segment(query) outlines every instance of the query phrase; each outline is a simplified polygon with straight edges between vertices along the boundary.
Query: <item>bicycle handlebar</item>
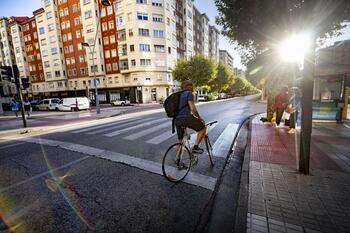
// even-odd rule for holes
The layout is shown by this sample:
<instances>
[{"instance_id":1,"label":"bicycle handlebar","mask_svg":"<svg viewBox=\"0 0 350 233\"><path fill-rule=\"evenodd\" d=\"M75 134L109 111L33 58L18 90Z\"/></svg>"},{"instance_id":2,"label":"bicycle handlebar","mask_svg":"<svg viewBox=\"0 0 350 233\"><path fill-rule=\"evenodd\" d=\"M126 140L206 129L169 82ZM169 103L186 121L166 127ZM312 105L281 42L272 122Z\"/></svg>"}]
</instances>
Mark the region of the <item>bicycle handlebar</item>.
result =
<instances>
[{"instance_id":1,"label":"bicycle handlebar","mask_svg":"<svg viewBox=\"0 0 350 233\"><path fill-rule=\"evenodd\" d=\"M206 126L210 126L214 124L218 123L218 121L213 121L208 123L207 122Z\"/></svg>"}]
</instances>

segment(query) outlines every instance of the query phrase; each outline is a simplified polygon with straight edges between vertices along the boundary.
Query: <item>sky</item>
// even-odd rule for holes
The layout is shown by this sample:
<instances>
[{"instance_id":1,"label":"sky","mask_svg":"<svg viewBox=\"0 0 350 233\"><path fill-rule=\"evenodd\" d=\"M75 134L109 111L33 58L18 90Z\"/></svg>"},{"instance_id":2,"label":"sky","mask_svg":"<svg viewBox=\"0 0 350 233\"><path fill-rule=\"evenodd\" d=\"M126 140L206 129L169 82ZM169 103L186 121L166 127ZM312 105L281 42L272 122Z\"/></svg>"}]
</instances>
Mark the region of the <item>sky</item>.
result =
<instances>
[{"instance_id":1,"label":"sky","mask_svg":"<svg viewBox=\"0 0 350 233\"><path fill-rule=\"evenodd\" d=\"M41 6L41 0L0 0L0 16L27 16L31 17L33 11L39 9ZM214 0L195 0L195 4L198 10L199 10L203 13L206 13L210 20L210 24L215 25L221 31L221 27L215 24L215 17L218 16L218 12ZM241 60L238 52L233 44L231 44L227 38L221 35L220 34L220 38L219 45L220 49L227 50L234 58L234 66L243 69L245 65L241 64ZM343 31L344 33L342 36L328 40L325 44L325 46L331 45L336 41L350 39L350 26Z\"/></svg>"}]
</instances>

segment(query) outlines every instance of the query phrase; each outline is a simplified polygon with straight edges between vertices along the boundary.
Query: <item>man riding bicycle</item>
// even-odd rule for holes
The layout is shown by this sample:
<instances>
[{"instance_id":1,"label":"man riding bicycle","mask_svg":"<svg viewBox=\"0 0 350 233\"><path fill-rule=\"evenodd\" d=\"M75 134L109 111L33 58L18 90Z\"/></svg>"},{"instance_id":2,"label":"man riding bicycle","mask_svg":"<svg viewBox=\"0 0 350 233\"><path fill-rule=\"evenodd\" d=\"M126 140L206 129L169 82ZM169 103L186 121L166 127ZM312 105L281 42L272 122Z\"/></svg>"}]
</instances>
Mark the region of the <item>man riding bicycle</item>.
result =
<instances>
[{"instance_id":1,"label":"man riding bicycle","mask_svg":"<svg viewBox=\"0 0 350 233\"><path fill-rule=\"evenodd\" d=\"M204 120L200 116L194 103L193 89L193 85L191 81L185 81L180 85L183 91L181 94L179 104L179 112L175 120L175 124L177 132L178 138L181 142L184 136L184 128L190 128L198 132L197 137L195 141L194 147L192 149L192 153L197 153L201 154L205 151L201 148L199 146L204 137L206 132L206 128Z\"/></svg>"}]
</instances>

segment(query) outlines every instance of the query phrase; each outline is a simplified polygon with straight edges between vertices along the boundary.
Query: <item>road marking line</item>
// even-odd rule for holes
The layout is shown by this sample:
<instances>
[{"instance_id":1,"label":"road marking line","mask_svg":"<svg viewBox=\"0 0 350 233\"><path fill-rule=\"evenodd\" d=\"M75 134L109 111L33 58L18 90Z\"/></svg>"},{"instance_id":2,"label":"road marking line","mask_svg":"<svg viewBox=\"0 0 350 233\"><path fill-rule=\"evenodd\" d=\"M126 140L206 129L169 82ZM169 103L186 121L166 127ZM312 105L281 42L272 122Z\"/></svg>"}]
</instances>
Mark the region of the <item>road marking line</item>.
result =
<instances>
[{"instance_id":1,"label":"road marking line","mask_svg":"<svg viewBox=\"0 0 350 233\"><path fill-rule=\"evenodd\" d=\"M134 120L130 120L122 122L116 126L106 128L90 132L86 133L86 134L90 135L94 135L100 133L107 132L105 131L110 131L121 128L127 126L133 125L139 123L141 123L155 118L146 118L148 119L143 119L135 121Z\"/></svg>"},{"instance_id":2,"label":"road marking line","mask_svg":"<svg viewBox=\"0 0 350 233\"><path fill-rule=\"evenodd\" d=\"M235 135L239 127L239 124L234 124L230 123L220 135L218 139L215 142L213 146L213 155L217 157L227 158L226 157L227 155L231 146Z\"/></svg>"},{"instance_id":3,"label":"road marking line","mask_svg":"<svg viewBox=\"0 0 350 233\"><path fill-rule=\"evenodd\" d=\"M139 119L140 118L134 118L136 119L123 120L119 120L115 122L110 124L106 123L103 123L101 126L100 124L96 126L85 128L71 132L74 133L79 133L86 132L92 130L106 127L115 125L120 124L124 122L126 122Z\"/></svg>"},{"instance_id":4,"label":"road marking line","mask_svg":"<svg viewBox=\"0 0 350 233\"><path fill-rule=\"evenodd\" d=\"M169 127L171 126L171 122L167 122L160 125L144 130L130 135L126 137L124 137L124 139L129 140L134 140L142 137L147 135L158 131L164 128Z\"/></svg>"},{"instance_id":5,"label":"road marking line","mask_svg":"<svg viewBox=\"0 0 350 233\"><path fill-rule=\"evenodd\" d=\"M343 124L344 126L350 129L350 126L349 126L345 124Z\"/></svg>"},{"instance_id":6,"label":"road marking line","mask_svg":"<svg viewBox=\"0 0 350 233\"><path fill-rule=\"evenodd\" d=\"M21 145L27 143L25 142L18 142L20 143L15 143L8 145L2 146L1 145L0 150L3 149L4 149L16 146Z\"/></svg>"},{"instance_id":7,"label":"road marking line","mask_svg":"<svg viewBox=\"0 0 350 233\"><path fill-rule=\"evenodd\" d=\"M171 130L169 131L167 131L145 142L147 143L157 145L163 142L176 135L176 132L174 135Z\"/></svg>"},{"instance_id":8,"label":"road marking line","mask_svg":"<svg viewBox=\"0 0 350 233\"><path fill-rule=\"evenodd\" d=\"M195 140L197 137L197 133L193 133L192 135L191 133L190 140L190 144L192 148L193 144L194 146ZM207 134L208 133L214 129L218 124L218 123L215 124L211 126L207 128L209 129L206 130L208 130Z\"/></svg>"},{"instance_id":9,"label":"road marking line","mask_svg":"<svg viewBox=\"0 0 350 233\"><path fill-rule=\"evenodd\" d=\"M106 134L102 135L108 137L113 137L122 133L124 133L128 131L140 128L154 124L160 122L167 120L169 119L163 118L162 119L152 120L154 121L149 121L145 123L137 125L127 128L115 131L111 133Z\"/></svg>"},{"instance_id":10,"label":"road marking line","mask_svg":"<svg viewBox=\"0 0 350 233\"><path fill-rule=\"evenodd\" d=\"M107 159L115 162L128 165L154 174L163 175L162 170L162 164L160 163L138 158L131 156L115 152L105 150L83 145L72 143L53 140L48 139L32 138L25 138L23 137L16 140L34 143L42 145L47 145L57 147L71 151L77 152L85 154L99 158ZM190 171L186 178L185 178L183 182L194 185L213 191L216 185L217 179L212 177L193 172ZM87 159L85 157L79 160ZM64 166L68 166L67 164ZM39 175L36 177L40 177ZM30 179L34 179L33 177Z\"/></svg>"}]
</instances>

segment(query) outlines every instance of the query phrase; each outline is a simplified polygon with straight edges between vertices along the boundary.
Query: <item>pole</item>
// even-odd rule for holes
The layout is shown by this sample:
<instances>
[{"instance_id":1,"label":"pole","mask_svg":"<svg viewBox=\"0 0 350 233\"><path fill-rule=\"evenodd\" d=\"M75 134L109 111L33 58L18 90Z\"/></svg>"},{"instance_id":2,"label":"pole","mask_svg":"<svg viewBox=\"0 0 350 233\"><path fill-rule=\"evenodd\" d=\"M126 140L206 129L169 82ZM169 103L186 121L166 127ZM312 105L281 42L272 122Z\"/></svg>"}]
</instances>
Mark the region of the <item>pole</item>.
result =
<instances>
[{"instance_id":1,"label":"pole","mask_svg":"<svg viewBox=\"0 0 350 233\"><path fill-rule=\"evenodd\" d=\"M310 47L306 52L304 60L304 66L302 84L301 112L301 125L300 142L299 165L299 172L305 174L309 174L310 151L312 128L312 117L313 95L314 76L315 56L315 37L313 37Z\"/></svg>"},{"instance_id":2,"label":"pole","mask_svg":"<svg viewBox=\"0 0 350 233\"><path fill-rule=\"evenodd\" d=\"M99 114L100 114L100 106L99 104L98 89L97 85L96 72L94 60L94 56L92 52L93 68L94 79L95 95L96 109L96 113Z\"/></svg>"},{"instance_id":3,"label":"pole","mask_svg":"<svg viewBox=\"0 0 350 233\"><path fill-rule=\"evenodd\" d=\"M26 128L27 126L27 124L25 116L24 105L22 93L22 87L21 89L22 83L21 78L19 78L19 85L17 85L16 84L18 93L21 103L21 112L23 124L23 127Z\"/></svg>"}]
</instances>

